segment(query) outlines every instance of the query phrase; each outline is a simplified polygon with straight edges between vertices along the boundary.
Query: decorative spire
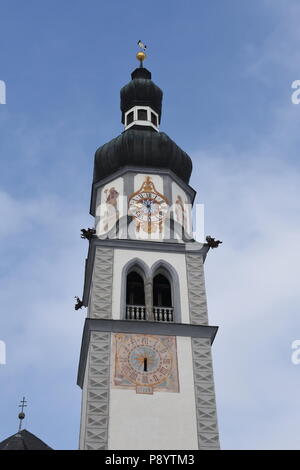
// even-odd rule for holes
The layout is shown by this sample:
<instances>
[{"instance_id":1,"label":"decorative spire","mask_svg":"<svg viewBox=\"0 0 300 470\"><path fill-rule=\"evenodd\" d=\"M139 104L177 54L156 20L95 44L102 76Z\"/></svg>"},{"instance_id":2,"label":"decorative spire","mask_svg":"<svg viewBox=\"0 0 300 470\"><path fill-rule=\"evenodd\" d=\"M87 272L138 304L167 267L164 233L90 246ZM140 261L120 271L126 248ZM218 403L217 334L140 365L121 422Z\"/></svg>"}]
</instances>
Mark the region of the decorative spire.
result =
<instances>
[{"instance_id":1,"label":"decorative spire","mask_svg":"<svg viewBox=\"0 0 300 470\"><path fill-rule=\"evenodd\" d=\"M19 424L19 428L18 430L20 433L22 426L22 422L25 417L24 408L25 407L27 407L27 400L26 402L25 398L24 396L20 403L19 407L21 407L21 411L18 416L19 420L20 420Z\"/></svg>"},{"instance_id":2,"label":"decorative spire","mask_svg":"<svg viewBox=\"0 0 300 470\"><path fill-rule=\"evenodd\" d=\"M140 39L137 43L140 49L141 49L136 55L137 60L141 61L140 62L140 68L143 68L143 62L146 58L147 56L145 52L145 51L147 47Z\"/></svg>"}]
</instances>

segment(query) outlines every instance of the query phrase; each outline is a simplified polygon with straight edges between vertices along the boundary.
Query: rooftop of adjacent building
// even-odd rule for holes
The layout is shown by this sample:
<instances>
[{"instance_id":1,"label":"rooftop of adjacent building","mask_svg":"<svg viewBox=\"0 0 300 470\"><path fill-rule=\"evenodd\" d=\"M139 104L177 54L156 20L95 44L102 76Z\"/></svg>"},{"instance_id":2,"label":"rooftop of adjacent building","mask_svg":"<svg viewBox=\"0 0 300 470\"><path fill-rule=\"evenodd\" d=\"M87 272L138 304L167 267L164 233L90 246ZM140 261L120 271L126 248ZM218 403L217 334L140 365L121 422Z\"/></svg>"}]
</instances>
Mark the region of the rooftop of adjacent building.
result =
<instances>
[{"instance_id":1,"label":"rooftop of adjacent building","mask_svg":"<svg viewBox=\"0 0 300 470\"><path fill-rule=\"evenodd\" d=\"M27 401L24 396L20 403L19 407L21 410L18 415L19 423L19 427L18 432L10 436L1 442L0 443L0 450L53 450L48 445L36 436L25 429L22 430L22 424L25 417L24 408L27 407Z\"/></svg>"},{"instance_id":2,"label":"rooftop of adjacent building","mask_svg":"<svg viewBox=\"0 0 300 470\"><path fill-rule=\"evenodd\" d=\"M53 450L48 445L36 436L25 429L24 429L12 435L1 442L0 443L0 450Z\"/></svg>"}]
</instances>

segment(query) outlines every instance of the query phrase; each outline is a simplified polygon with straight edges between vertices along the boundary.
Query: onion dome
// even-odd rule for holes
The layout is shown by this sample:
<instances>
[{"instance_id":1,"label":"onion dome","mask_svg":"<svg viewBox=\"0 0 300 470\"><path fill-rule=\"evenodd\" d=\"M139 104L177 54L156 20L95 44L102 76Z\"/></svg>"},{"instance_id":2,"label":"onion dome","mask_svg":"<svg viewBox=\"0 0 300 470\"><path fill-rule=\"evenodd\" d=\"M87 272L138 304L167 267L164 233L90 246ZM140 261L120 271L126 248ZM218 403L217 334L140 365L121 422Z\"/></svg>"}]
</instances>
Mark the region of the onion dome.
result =
<instances>
[{"instance_id":1,"label":"onion dome","mask_svg":"<svg viewBox=\"0 0 300 470\"><path fill-rule=\"evenodd\" d=\"M134 70L131 75L132 80L121 89L121 101L120 106L122 114L122 119L125 129L122 134L99 148L96 152L95 157L93 182L95 183L126 166L146 167L160 169L170 169L187 184L192 171L192 162L189 156L172 140L165 133L158 131L161 117L163 92L151 79L151 72L143 67L143 61L146 57L145 52L138 52L137 57L140 62L140 67Z\"/></svg>"},{"instance_id":2,"label":"onion dome","mask_svg":"<svg viewBox=\"0 0 300 470\"><path fill-rule=\"evenodd\" d=\"M151 79L151 72L145 68L139 67L132 72L131 76L132 80L122 88L120 93L121 99L122 123L126 125L125 118L125 113L127 112L136 106L143 106L150 107L158 116L158 122L160 124L163 92Z\"/></svg>"},{"instance_id":3,"label":"onion dome","mask_svg":"<svg viewBox=\"0 0 300 470\"><path fill-rule=\"evenodd\" d=\"M192 170L192 162L190 157L172 140L164 132L156 132L150 129L140 128L132 128L127 130L117 137L105 144L96 151L94 169L94 177L93 182L96 183L103 178L126 166L146 167L164 169L170 169L180 178L188 184Z\"/></svg>"}]
</instances>

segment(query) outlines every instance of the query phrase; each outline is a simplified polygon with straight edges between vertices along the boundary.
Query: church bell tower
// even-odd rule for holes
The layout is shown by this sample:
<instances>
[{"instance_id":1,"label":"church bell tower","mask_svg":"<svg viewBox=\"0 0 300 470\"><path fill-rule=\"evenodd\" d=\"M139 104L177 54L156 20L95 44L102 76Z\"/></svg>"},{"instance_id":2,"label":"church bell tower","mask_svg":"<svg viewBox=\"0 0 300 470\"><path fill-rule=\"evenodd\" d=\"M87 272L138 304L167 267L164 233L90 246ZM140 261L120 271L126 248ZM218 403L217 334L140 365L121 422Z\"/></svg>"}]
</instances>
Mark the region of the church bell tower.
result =
<instances>
[{"instance_id":1,"label":"church bell tower","mask_svg":"<svg viewBox=\"0 0 300 470\"><path fill-rule=\"evenodd\" d=\"M78 374L78 384L82 389L82 402L80 436L80 449L92 450L153 449L218 449L219 445L211 349L218 328L208 325L208 318L203 266L210 243L199 243L192 238L192 207L196 192L188 185L193 166L191 158L160 130L163 92L151 79L151 73L144 66L145 52L136 54L141 65L132 72L130 82L121 89L121 108L124 131L117 137L100 147L95 155L90 213L95 217L95 228L81 231L90 244L85 267L84 293L80 304L88 308L83 334Z\"/></svg>"}]
</instances>

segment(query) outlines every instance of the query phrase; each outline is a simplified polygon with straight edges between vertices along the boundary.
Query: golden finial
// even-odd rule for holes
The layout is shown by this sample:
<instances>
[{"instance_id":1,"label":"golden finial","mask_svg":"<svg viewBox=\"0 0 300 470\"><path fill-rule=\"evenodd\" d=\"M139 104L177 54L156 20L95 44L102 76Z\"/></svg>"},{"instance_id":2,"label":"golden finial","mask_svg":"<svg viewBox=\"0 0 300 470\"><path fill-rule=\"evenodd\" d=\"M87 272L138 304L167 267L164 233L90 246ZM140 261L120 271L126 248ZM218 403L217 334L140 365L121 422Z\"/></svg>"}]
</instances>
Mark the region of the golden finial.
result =
<instances>
[{"instance_id":1,"label":"golden finial","mask_svg":"<svg viewBox=\"0 0 300 470\"><path fill-rule=\"evenodd\" d=\"M140 66L143 67L143 62L146 58L147 56L145 52L145 51L147 47L140 39L137 43L141 50L136 54L136 59L140 61Z\"/></svg>"},{"instance_id":2,"label":"golden finial","mask_svg":"<svg viewBox=\"0 0 300 470\"><path fill-rule=\"evenodd\" d=\"M143 62L146 58L147 57L145 53L141 51L139 51L136 55L137 60L140 60L138 61Z\"/></svg>"}]
</instances>

